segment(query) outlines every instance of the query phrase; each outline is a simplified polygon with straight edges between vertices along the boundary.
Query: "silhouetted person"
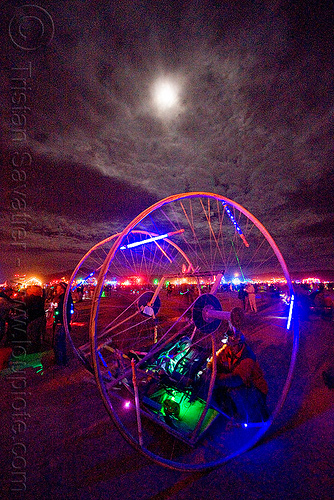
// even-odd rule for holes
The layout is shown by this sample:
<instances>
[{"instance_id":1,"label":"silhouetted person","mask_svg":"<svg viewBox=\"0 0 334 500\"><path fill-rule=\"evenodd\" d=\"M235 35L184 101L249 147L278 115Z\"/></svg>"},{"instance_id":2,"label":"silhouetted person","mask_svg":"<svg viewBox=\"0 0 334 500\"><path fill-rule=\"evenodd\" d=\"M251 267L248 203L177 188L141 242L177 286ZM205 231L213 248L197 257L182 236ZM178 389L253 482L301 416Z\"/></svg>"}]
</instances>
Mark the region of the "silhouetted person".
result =
<instances>
[{"instance_id":1,"label":"silhouetted person","mask_svg":"<svg viewBox=\"0 0 334 500\"><path fill-rule=\"evenodd\" d=\"M67 285L64 283L59 283L56 288L56 299L58 303L54 313L54 323L53 327L54 337L54 344L55 360L56 364L64 366L67 364L66 341L66 334L64 326L63 313L63 307L66 289ZM70 330L71 311L73 304L72 298L70 292L68 299L66 312L67 318L67 322Z\"/></svg>"},{"instance_id":2,"label":"silhouetted person","mask_svg":"<svg viewBox=\"0 0 334 500\"><path fill-rule=\"evenodd\" d=\"M250 306L251 311L256 312L257 312L256 300L255 293L255 289L253 284L249 282L246 286L245 289L248 295L249 306Z\"/></svg>"},{"instance_id":3,"label":"silhouetted person","mask_svg":"<svg viewBox=\"0 0 334 500\"><path fill-rule=\"evenodd\" d=\"M31 343L29 348L30 352L39 352L41 349L41 339L45 337L46 323L45 309L44 307L45 303L43 289L39 286L32 286L27 288L26 295L27 326L27 338Z\"/></svg>"}]
</instances>

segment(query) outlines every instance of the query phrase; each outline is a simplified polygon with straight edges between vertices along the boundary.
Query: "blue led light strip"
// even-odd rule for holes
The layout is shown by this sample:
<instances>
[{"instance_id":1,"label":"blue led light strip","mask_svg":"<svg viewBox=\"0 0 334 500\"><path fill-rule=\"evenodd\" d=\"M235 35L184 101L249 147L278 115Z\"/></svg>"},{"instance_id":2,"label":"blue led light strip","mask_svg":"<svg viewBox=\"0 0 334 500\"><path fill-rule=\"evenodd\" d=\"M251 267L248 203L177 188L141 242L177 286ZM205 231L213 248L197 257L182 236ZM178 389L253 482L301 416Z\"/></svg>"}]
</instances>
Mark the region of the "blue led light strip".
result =
<instances>
[{"instance_id":1,"label":"blue led light strip","mask_svg":"<svg viewBox=\"0 0 334 500\"><path fill-rule=\"evenodd\" d=\"M231 211L228 207L225 202L222 202L222 204L225 209L225 210L229 217L235 227L236 230L240 236L246 247L249 247L249 245L241 229L235 219Z\"/></svg>"},{"instance_id":2,"label":"blue led light strip","mask_svg":"<svg viewBox=\"0 0 334 500\"><path fill-rule=\"evenodd\" d=\"M289 330L291 325L292 315L293 308L294 302L294 295L291 295L291 299L290 304L288 317L287 324L287 330Z\"/></svg>"},{"instance_id":3,"label":"blue led light strip","mask_svg":"<svg viewBox=\"0 0 334 500\"><path fill-rule=\"evenodd\" d=\"M183 233L185 229L181 229L176 231L167 233L153 237L140 241L121 246L120 249L123 250L130 248L133 248L147 243L154 242L159 240L164 239L173 235ZM93 272L92 272L82 281L86 281L89 278L93 276L101 267L101 266ZM171 260L166 253L161 247L159 247L162 252L171 263ZM76 286L71 290L73 291L78 287Z\"/></svg>"},{"instance_id":4,"label":"blue led light strip","mask_svg":"<svg viewBox=\"0 0 334 500\"><path fill-rule=\"evenodd\" d=\"M108 366L103 357L101 353L99 352L101 351L97 351L100 358L105 368L108 368ZM107 372L110 377L113 378L111 373L108 369L108 372Z\"/></svg>"},{"instance_id":5,"label":"blue led light strip","mask_svg":"<svg viewBox=\"0 0 334 500\"><path fill-rule=\"evenodd\" d=\"M146 239L125 245L121 246L120 249L123 250L136 247L142 245L152 242L167 238L171 236L176 234L183 233L185 229L183 229L176 231L167 233Z\"/></svg>"},{"instance_id":6,"label":"blue led light strip","mask_svg":"<svg viewBox=\"0 0 334 500\"><path fill-rule=\"evenodd\" d=\"M84 278L79 282L81 283L85 282L97 272L101 267L101 265L99 268L92 272L85 278ZM79 285L78 284L74 286L71 290L72 292L76 290L76 289Z\"/></svg>"}]
</instances>

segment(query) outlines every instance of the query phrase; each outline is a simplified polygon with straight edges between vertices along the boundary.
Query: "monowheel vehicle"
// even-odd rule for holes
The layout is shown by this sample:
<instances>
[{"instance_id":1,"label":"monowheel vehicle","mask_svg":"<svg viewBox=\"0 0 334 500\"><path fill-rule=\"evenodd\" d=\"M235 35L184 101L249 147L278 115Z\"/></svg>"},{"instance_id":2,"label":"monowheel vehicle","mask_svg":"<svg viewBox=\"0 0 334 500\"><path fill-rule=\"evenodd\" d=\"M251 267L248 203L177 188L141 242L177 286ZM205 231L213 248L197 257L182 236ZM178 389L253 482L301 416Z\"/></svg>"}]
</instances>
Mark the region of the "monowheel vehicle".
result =
<instances>
[{"instance_id":1,"label":"monowheel vehicle","mask_svg":"<svg viewBox=\"0 0 334 500\"><path fill-rule=\"evenodd\" d=\"M189 471L216 467L253 446L268 429L282 407L290 386L298 347L298 327L294 312L294 293L287 266L274 240L262 224L241 205L221 195L203 192L179 194L165 198L142 212L119 233L113 236L103 262L98 264L98 278L92 302L90 322L90 358L83 356L82 361L93 371L103 400L112 420L122 435L134 448L159 464L173 469ZM229 333L240 329L255 352L269 386L268 413L252 411L245 400L242 408L233 406L226 393L219 400L214 396L217 367L217 352L228 341ZM235 290L221 285L232 280L237 276L242 281L268 281L269 277L283 278L290 305L287 315L279 297L274 297L262 287L256 297L258 311L234 315L243 306ZM109 300L104 297L107 282L111 275L118 284ZM135 294L124 283L136 280L141 284Z\"/></svg>"}]
</instances>

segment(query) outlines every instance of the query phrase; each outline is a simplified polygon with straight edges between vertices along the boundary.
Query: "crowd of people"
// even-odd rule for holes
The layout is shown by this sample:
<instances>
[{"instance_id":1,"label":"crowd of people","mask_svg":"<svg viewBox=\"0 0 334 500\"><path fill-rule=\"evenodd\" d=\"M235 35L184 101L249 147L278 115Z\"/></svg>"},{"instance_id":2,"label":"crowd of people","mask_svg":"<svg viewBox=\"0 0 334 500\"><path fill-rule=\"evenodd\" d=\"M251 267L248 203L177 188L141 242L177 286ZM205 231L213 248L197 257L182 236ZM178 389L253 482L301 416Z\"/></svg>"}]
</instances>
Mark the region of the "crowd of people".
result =
<instances>
[{"instance_id":1,"label":"crowd of people","mask_svg":"<svg viewBox=\"0 0 334 500\"><path fill-rule=\"evenodd\" d=\"M63 303L66 287L65 283L60 282L56 285L43 288L37 285L32 285L20 290L9 287L0 290L0 346L10 347L13 342L25 342L26 353L39 352L43 343L51 345L55 351L55 359L58 364L66 364L67 360L66 351L65 332L63 324ZM311 314L316 314L328 319L334 319L334 287L323 283L317 284L294 284L294 288L299 315L302 319L309 320ZM257 313L265 295L284 301L284 294L278 286L268 285L264 288L259 285L248 282L237 285L226 284L221 287L221 292L228 292L237 293L244 312ZM197 286L184 284L180 286L168 284L167 289L167 298L177 295L181 302L191 305L197 297L198 293ZM81 284L76 287L73 293L74 302L79 302L92 297L94 292L94 286ZM69 328L73 302L70 294L67 313ZM104 288L102 296L109 297L115 289L109 285ZM201 292L210 292L210 286ZM47 331L51 331L51 334L47 340Z\"/></svg>"},{"instance_id":2,"label":"crowd of people","mask_svg":"<svg viewBox=\"0 0 334 500\"><path fill-rule=\"evenodd\" d=\"M311 314L320 316L326 319L334 319L334 288L333 284L317 283L307 284L309 283L298 283L294 282L293 288L296 298L296 305L298 309L298 313L301 319L309 320ZM249 283L241 283L238 287L238 297L242 302L244 311L257 313L258 309L257 300L261 302L260 298L266 296L275 299L280 299L285 305L289 306L289 300L290 298L285 285L260 285Z\"/></svg>"},{"instance_id":3,"label":"crowd of people","mask_svg":"<svg viewBox=\"0 0 334 500\"><path fill-rule=\"evenodd\" d=\"M332 286L330 284L326 287L324 283L320 283L311 286L307 284L301 284L295 287L297 302L301 318L305 320L309 320L311 314L322 317L329 320L334 319L334 291Z\"/></svg>"},{"instance_id":4,"label":"crowd of people","mask_svg":"<svg viewBox=\"0 0 334 500\"><path fill-rule=\"evenodd\" d=\"M14 345L22 345L22 352L28 354L40 352L42 348L42 344L47 344L54 349L56 363L60 365L66 365L67 361L63 309L64 298L66 289L66 283L58 283L57 285L44 288L38 285L32 285L20 290L16 290L10 287L6 287L0 291L0 345L10 348ZM70 329L71 312L73 304L71 295L67 304L67 320ZM51 316L52 334L47 339L47 313Z\"/></svg>"}]
</instances>

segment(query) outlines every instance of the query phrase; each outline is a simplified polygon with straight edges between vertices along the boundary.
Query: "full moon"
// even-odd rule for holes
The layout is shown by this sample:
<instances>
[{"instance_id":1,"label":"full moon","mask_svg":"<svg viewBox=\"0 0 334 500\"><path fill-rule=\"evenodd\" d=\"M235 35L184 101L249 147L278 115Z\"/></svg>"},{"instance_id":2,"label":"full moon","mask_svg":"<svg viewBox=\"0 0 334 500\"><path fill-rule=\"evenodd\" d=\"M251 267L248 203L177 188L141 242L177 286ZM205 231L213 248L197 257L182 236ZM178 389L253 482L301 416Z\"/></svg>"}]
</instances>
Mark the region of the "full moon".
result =
<instances>
[{"instance_id":1,"label":"full moon","mask_svg":"<svg viewBox=\"0 0 334 500\"><path fill-rule=\"evenodd\" d=\"M163 111L167 111L172 109L173 107L177 105L178 101L178 90L176 85L168 81L158 81L154 87L154 101L159 110Z\"/></svg>"}]
</instances>

